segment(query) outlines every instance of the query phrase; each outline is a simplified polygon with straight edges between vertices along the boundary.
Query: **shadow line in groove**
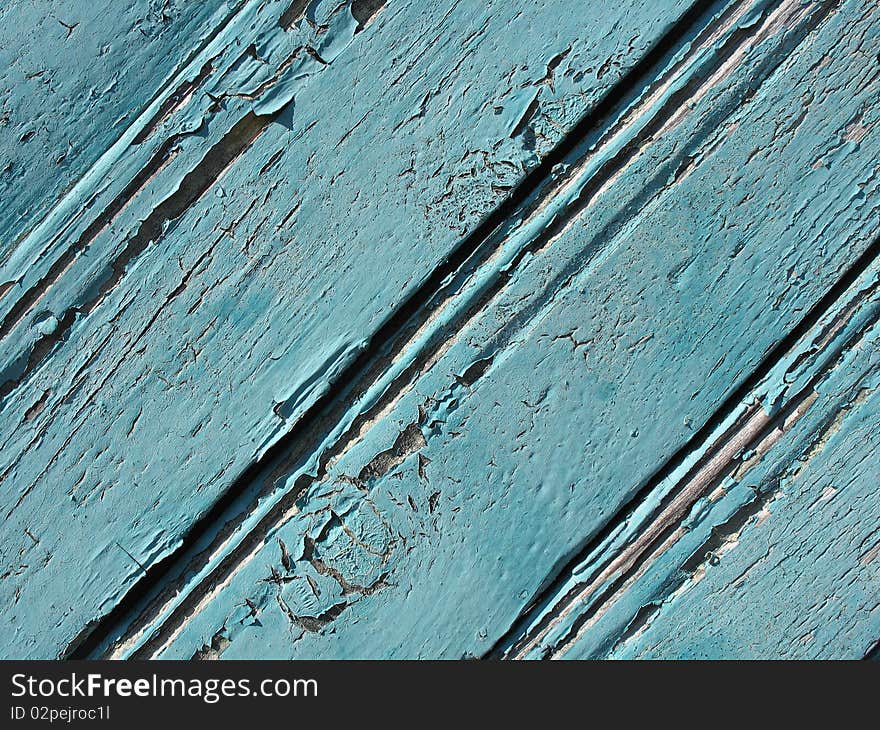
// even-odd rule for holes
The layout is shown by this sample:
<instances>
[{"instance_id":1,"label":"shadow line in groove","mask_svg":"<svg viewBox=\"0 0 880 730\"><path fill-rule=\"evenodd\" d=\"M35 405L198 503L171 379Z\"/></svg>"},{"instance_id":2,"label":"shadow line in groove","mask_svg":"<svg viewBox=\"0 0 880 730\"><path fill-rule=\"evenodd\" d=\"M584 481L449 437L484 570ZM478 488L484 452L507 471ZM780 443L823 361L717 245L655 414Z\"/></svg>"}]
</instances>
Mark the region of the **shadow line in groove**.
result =
<instances>
[{"instance_id":1,"label":"shadow line in groove","mask_svg":"<svg viewBox=\"0 0 880 730\"><path fill-rule=\"evenodd\" d=\"M858 279L880 256L880 237L877 237L787 335L772 348L748 377L726 398L708 421L624 504L604 527L586 541L570 558L545 580L544 585L511 626L482 658L487 659L502 659L508 651L513 651L548 626L555 614L551 611L533 626L531 619L550 605L578 566L633 514L640 504L687 459L688 455L709 439L714 431L722 425L770 372L777 362L799 342L848 291ZM673 490L664 503L675 496L678 490ZM657 512L663 508L662 504L657 507Z\"/></svg>"},{"instance_id":2,"label":"shadow line in groove","mask_svg":"<svg viewBox=\"0 0 880 730\"><path fill-rule=\"evenodd\" d=\"M555 184L554 168L574 153L580 145L637 97L691 37L702 32L715 15L737 4L722 0L699 0L686 11L639 61L583 116L570 132L475 229L382 324L356 358L277 443L239 475L213 506L192 525L175 551L151 567L110 612L82 631L60 656L68 660L100 655L113 640L124 634L148 603L152 605L168 586L168 580L186 568L180 562L202 547L197 556L206 552L210 542L222 537L239 512L238 504L254 482L275 479L300 455L309 453L333 429L356 396L367 391L408 339L432 314L431 303L446 289L448 280L473 271L490 258L495 249L487 244L495 232L516 215L530 211L542 190ZM314 478L304 474L277 505L251 530L255 533L290 507ZM187 609L184 602L163 624L172 619L178 611ZM222 568L228 557L211 571Z\"/></svg>"}]
</instances>

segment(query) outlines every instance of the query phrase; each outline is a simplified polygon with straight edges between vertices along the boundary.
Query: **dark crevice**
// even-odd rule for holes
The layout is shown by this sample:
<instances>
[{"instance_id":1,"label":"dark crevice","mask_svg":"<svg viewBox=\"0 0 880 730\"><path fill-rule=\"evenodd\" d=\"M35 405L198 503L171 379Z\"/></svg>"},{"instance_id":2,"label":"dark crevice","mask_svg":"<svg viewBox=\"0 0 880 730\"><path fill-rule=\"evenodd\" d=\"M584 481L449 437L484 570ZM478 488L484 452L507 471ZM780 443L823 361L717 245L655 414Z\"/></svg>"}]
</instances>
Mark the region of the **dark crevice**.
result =
<instances>
[{"instance_id":1,"label":"dark crevice","mask_svg":"<svg viewBox=\"0 0 880 730\"><path fill-rule=\"evenodd\" d=\"M170 151L177 139L163 143L138 173L110 203L107 207L82 233L79 237L33 286L19 298L0 324L0 339L5 338L22 318L56 281L74 260L101 231L112 223L115 218L144 186L170 159Z\"/></svg>"},{"instance_id":2,"label":"dark crevice","mask_svg":"<svg viewBox=\"0 0 880 730\"><path fill-rule=\"evenodd\" d=\"M184 176L177 189L151 211L117 257L110 262L96 294L88 301L66 311L53 331L39 338L33 346L22 373L0 384L0 399L4 398L18 386L54 347L58 343L66 340L70 329L79 316L90 313L121 279L130 263L150 245L161 237L167 225L181 216L212 186L227 167L245 150L277 115L257 115L250 111L233 126L227 134L207 152L200 162ZM171 157L170 147L178 140L174 137L165 142L147 165L129 184L101 216L86 229L75 244L65 252L34 287L16 303L0 327L0 337L5 336L24 313L35 303L100 231L104 229L141 189L152 176L162 168Z\"/></svg>"},{"instance_id":3,"label":"dark crevice","mask_svg":"<svg viewBox=\"0 0 880 730\"><path fill-rule=\"evenodd\" d=\"M726 521L711 528L709 537L700 545L682 565L681 569L689 578L693 576L699 568L707 562L711 564L719 559L716 556L719 550L730 540L731 536L737 534L771 502L778 495L779 485L778 479L772 483L771 487L760 491L755 490L755 497L738 508ZM775 419L773 426L778 425L779 421ZM726 476L731 472L725 472Z\"/></svg>"},{"instance_id":4,"label":"dark crevice","mask_svg":"<svg viewBox=\"0 0 880 730\"><path fill-rule=\"evenodd\" d=\"M473 363L459 376L454 376L459 383L466 387L471 387L486 373L491 366L494 358L490 357L486 357L478 360Z\"/></svg>"},{"instance_id":5,"label":"dark crevice","mask_svg":"<svg viewBox=\"0 0 880 730\"><path fill-rule=\"evenodd\" d=\"M400 464L409 456L427 445L418 422L409 424L404 430L400 432L391 448L381 452L371 459L369 463L365 465L359 474L358 479L362 482L378 479Z\"/></svg>"},{"instance_id":6,"label":"dark crevice","mask_svg":"<svg viewBox=\"0 0 880 730\"><path fill-rule=\"evenodd\" d=\"M483 657L489 659L502 659L511 649L524 643L547 627L553 618L552 611L534 626L531 618L558 601L554 601L577 567L610 536L632 517L635 511L663 481L669 478L699 446L710 438L770 373L774 366L809 333L847 292L864 272L880 257L880 236L872 242L843 275L807 313L788 334L769 351L750 375L735 388L705 424L649 478L600 530L593 534L550 576L508 630ZM603 591L602 595L577 622L578 627L590 618L603 603L603 597L612 596L632 571L628 571ZM763 436L802 403L804 396L803 391L800 397L793 399L762 431ZM659 513L676 495L671 493L654 512ZM564 604L576 593L573 588L562 600ZM652 546L662 542L665 533L652 542ZM804 391L811 390L811 383Z\"/></svg>"},{"instance_id":7,"label":"dark crevice","mask_svg":"<svg viewBox=\"0 0 880 730\"><path fill-rule=\"evenodd\" d=\"M185 68L195 60L227 27L236 16L244 3L240 1L236 5L209 34L201 38L199 44L190 51L184 59L175 66L180 69ZM153 95L140 109L135 121L141 117L164 92L164 88L160 88ZM14 242L13 247L17 246L24 239L33 232L34 228L20 232ZM56 199L56 203L61 201L72 187L68 187L60 197ZM0 286L0 300L5 293L2 286Z\"/></svg>"},{"instance_id":8,"label":"dark crevice","mask_svg":"<svg viewBox=\"0 0 880 730\"><path fill-rule=\"evenodd\" d=\"M430 317L452 281L461 281L487 261L498 248L493 235L512 219L530 213L539 203L541 194L552 192L557 182L556 166L582 151L584 141L602 129L647 88L680 50L707 27L711 19L729 4L715 0L696 2L575 126L569 134L522 181L381 325L363 350L292 427L263 457L242 472L216 503L196 520L175 552L153 565L112 611L99 622L87 636L81 636L66 651L67 658L84 658L106 650L109 644L150 615L150 609L175 593L182 576L191 575L212 553L211 547L226 538L236 527L241 516L257 497L267 494L298 465L304 462L335 428L351 406L381 376L413 335ZM282 516L312 483L323 478L333 453L321 453L317 475L301 475L283 497L213 571L203 585L228 571L263 538L258 537ZM338 443L343 445L418 372L455 329L472 316L482 303L477 302L425 345L416 361L403 371L378 404L359 416ZM188 610L186 602L171 614L164 626L183 620ZM160 642L155 635L137 654L146 654ZM494 290L503 288L510 276L510 272L499 274Z\"/></svg>"},{"instance_id":9,"label":"dark crevice","mask_svg":"<svg viewBox=\"0 0 880 730\"><path fill-rule=\"evenodd\" d=\"M387 0L353 0L350 7L352 15L358 23L358 27L356 32L359 32L370 23L375 16L386 4Z\"/></svg>"},{"instance_id":10,"label":"dark crevice","mask_svg":"<svg viewBox=\"0 0 880 730\"><path fill-rule=\"evenodd\" d=\"M603 589L585 611L574 620L566 634L554 647L544 649L548 656L575 639L582 627L616 599L632 576L637 575L680 526L690 509L698 498L713 491L739 468L742 462L732 458L720 474L713 478L699 494L694 495L694 499L682 507L679 516L659 531L633 564ZM741 530L779 495L783 475L775 472L765 476L768 485L761 489L755 488L755 497L739 508L723 523L714 527L708 539L685 560L680 571L686 577L679 586L692 577L700 567L706 564L715 565L719 559L717 553L731 538ZM815 387L827 373L823 368L752 438L746 450L757 448L760 443L775 431L783 430L783 425L802 415L815 394ZM877 320L873 318L847 339L849 343L856 343ZM598 649L598 655L611 651L613 646L623 642L609 636ZM677 490L664 498L654 514L661 513L677 496ZM821 432L833 418L830 416L815 430ZM677 588L669 585L667 592L672 594ZM687 482L688 475L682 481Z\"/></svg>"},{"instance_id":11,"label":"dark crevice","mask_svg":"<svg viewBox=\"0 0 880 730\"><path fill-rule=\"evenodd\" d=\"M309 0L293 0L286 10L281 15L278 22L280 27L285 30L290 30L294 25L298 21L302 18L309 3Z\"/></svg>"},{"instance_id":12,"label":"dark crevice","mask_svg":"<svg viewBox=\"0 0 880 730\"><path fill-rule=\"evenodd\" d=\"M87 229L73 246L74 253L79 253L82 249L100 230L106 226L127 203L137 190L157 169L157 160L164 161L172 144L170 140L164 143L134 180L127 185L124 191L112 201L108 207ZM0 325L0 339L4 338L21 317L55 280L60 272L64 270L70 261L53 266L49 273L30 289L5 317ZM240 8L236 7L206 36L202 38L200 42L177 67L185 68L197 58L228 26L237 15ZM152 105L161 95L164 90L159 90L143 108L142 113ZM22 234L18 240L23 239L26 234Z\"/></svg>"},{"instance_id":13,"label":"dark crevice","mask_svg":"<svg viewBox=\"0 0 880 730\"><path fill-rule=\"evenodd\" d=\"M225 628L223 628L215 633L211 640L210 644L203 645L191 658L191 660L203 661L208 660L216 660L220 659L224 651L232 644L226 633Z\"/></svg>"},{"instance_id":14,"label":"dark crevice","mask_svg":"<svg viewBox=\"0 0 880 730\"><path fill-rule=\"evenodd\" d=\"M74 309L68 309L58 322L56 328L50 333L41 336L34 344L25 362L22 373L19 377L7 380L0 385L0 400L6 397L47 354L60 342L66 340L67 334L70 328L77 319L78 311Z\"/></svg>"},{"instance_id":15,"label":"dark crevice","mask_svg":"<svg viewBox=\"0 0 880 730\"><path fill-rule=\"evenodd\" d=\"M233 160L246 150L272 120L272 115L260 116L251 111L244 115L219 142L213 146L196 166L185 175L175 192L154 208L142 222L134 236L129 240L121 255L111 263L111 275L100 285L98 298L89 303L89 311L110 290L119 282L130 262L144 251L147 246L161 237L167 224L181 217L217 180Z\"/></svg>"},{"instance_id":16,"label":"dark crevice","mask_svg":"<svg viewBox=\"0 0 880 730\"><path fill-rule=\"evenodd\" d=\"M323 630L327 626L337 619L350 604L346 602L341 602L332 606L317 616L297 615L292 611L280 595L276 598L280 607L292 624L293 624L303 631L310 633L317 633Z\"/></svg>"},{"instance_id":17,"label":"dark crevice","mask_svg":"<svg viewBox=\"0 0 880 730\"><path fill-rule=\"evenodd\" d=\"M660 609L661 605L657 603L650 603L641 606L634 617L620 636L617 641L617 645L622 645L635 636L649 625Z\"/></svg>"},{"instance_id":18,"label":"dark crevice","mask_svg":"<svg viewBox=\"0 0 880 730\"><path fill-rule=\"evenodd\" d=\"M213 71L213 59L204 63L198 74L193 79L182 82L174 92L168 96L154 115L132 140L132 144L139 145L148 139L163 121L167 119L195 90L199 88Z\"/></svg>"}]
</instances>

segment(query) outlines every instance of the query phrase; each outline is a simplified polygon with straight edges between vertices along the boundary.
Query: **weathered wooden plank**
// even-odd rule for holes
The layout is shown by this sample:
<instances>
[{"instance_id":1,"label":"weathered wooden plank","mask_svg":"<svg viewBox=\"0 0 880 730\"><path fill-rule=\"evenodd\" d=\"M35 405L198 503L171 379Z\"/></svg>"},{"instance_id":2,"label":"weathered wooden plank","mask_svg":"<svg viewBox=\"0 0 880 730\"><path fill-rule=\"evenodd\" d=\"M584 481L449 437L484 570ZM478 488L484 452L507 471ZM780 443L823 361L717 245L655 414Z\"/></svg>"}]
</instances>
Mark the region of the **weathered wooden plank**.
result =
<instances>
[{"instance_id":1,"label":"weathered wooden plank","mask_svg":"<svg viewBox=\"0 0 880 730\"><path fill-rule=\"evenodd\" d=\"M511 635L504 648L505 656L582 658L650 656L717 658L861 658L880 635L880 613L876 601L877 570L864 557L877 532L878 475L876 440L880 285L880 263L876 258L792 347L749 394L733 406L711 434L674 471L656 485L609 535L569 567L528 621Z\"/></svg>"},{"instance_id":2,"label":"weathered wooden plank","mask_svg":"<svg viewBox=\"0 0 880 730\"><path fill-rule=\"evenodd\" d=\"M250 465L285 435L364 349L370 338L557 142L684 16L691 3L559 3L523 8L507 4L391 3L368 21L365 4L311 3L246 3L125 133L100 168L62 207L62 216L35 227L4 265L3 280L17 282L0 301L2 419L3 545L6 655L51 656L62 652L97 619L111 610L151 564L176 549L189 529ZM660 49L658 62L684 48L724 5L698 13L696 29Z\"/></svg>"},{"instance_id":3,"label":"weathered wooden plank","mask_svg":"<svg viewBox=\"0 0 880 730\"><path fill-rule=\"evenodd\" d=\"M878 308L876 268L870 298L875 320L864 334L831 365L804 406L770 454L746 459L716 504L700 504L687 528L696 537L701 534L707 542L676 567L691 574L683 576L673 568L674 554L663 554L668 584L652 598L657 610L629 638L611 651L614 657L719 657L813 659L864 658L880 637L880 606L878 602L880 535L878 412L880 332L876 319ZM674 552L682 558L684 545L676 545ZM579 656L580 642L572 647L572 656ZM678 578L681 582L674 592L667 592Z\"/></svg>"},{"instance_id":4,"label":"weathered wooden plank","mask_svg":"<svg viewBox=\"0 0 880 730\"><path fill-rule=\"evenodd\" d=\"M48 0L40 3L6 2L0 10L0 149L2 153L0 184L0 260L5 260L14 247L47 212L52 204L81 179L153 99L191 50L196 52L242 1L185 2L177 0L92 3L75 0ZM4 277L0 291L11 282Z\"/></svg>"},{"instance_id":5,"label":"weathered wooden plank","mask_svg":"<svg viewBox=\"0 0 880 730\"><path fill-rule=\"evenodd\" d=\"M551 581L652 479L668 458L699 448L717 410L759 367L771 368L780 342L831 291L849 265L866 251L878 228L876 103L880 86L876 52L880 13L874 3L850 0L840 3L783 2L736 6L649 86L636 104L600 138L574 154L557 189L501 238L496 258L457 288L391 368L313 451L280 457L255 479L253 493L265 497L236 531L226 531L137 619L112 656L476 656L491 651ZM862 638L872 622L845 624ZM264 490L266 483L290 487L284 495Z\"/></svg>"},{"instance_id":6,"label":"weathered wooden plank","mask_svg":"<svg viewBox=\"0 0 880 730\"><path fill-rule=\"evenodd\" d=\"M615 648L612 657L716 657L815 659L864 658L880 637L877 557L880 552L878 481L880 470L877 419L878 334L876 323L857 348L845 354L838 366L818 388L818 396L809 413L811 422L798 425L772 460L765 457L759 468L744 479L766 490L757 503L760 508L742 529L737 524L750 513L748 503L731 511L734 502L745 501L741 493L705 513L709 521L723 520L710 535L712 550L691 556L679 566L694 572L668 600L660 593L654 595L658 612L628 641Z\"/></svg>"}]
</instances>

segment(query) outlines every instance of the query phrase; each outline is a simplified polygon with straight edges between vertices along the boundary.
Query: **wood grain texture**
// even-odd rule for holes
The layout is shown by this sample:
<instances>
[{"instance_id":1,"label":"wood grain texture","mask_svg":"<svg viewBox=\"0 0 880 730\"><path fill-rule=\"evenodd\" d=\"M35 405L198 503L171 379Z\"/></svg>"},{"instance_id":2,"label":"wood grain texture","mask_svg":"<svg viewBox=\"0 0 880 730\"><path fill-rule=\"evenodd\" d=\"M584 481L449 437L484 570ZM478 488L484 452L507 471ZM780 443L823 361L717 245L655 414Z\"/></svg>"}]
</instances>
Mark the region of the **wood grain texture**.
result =
<instances>
[{"instance_id":1,"label":"wood grain texture","mask_svg":"<svg viewBox=\"0 0 880 730\"><path fill-rule=\"evenodd\" d=\"M39 223L63 194L73 189L162 90L170 75L186 63L190 54L198 50L241 2L162 0L140 0L136 2L92 3L69 0L45 0L39 3L19 2L4 3L0 13L0 130L3 161L0 170L0 253L5 260L28 232ZM4 266L3 286L11 282ZM64 222L60 216L53 219L53 226Z\"/></svg>"},{"instance_id":2,"label":"wood grain texture","mask_svg":"<svg viewBox=\"0 0 880 730\"><path fill-rule=\"evenodd\" d=\"M0 298L2 539L3 656L221 657L862 657L877 642L877 353L880 115L880 11L871 0L573 3L230 3L179 13L167 56L142 72L162 88L130 99L123 130L96 116L93 152L79 157L79 178L50 214L45 203L61 190L26 186L43 208L37 224L8 219L21 235L2 265L8 288Z\"/></svg>"},{"instance_id":3,"label":"wood grain texture","mask_svg":"<svg viewBox=\"0 0 880 730\"><path fill-rule=\"evenodd\" d=\"M822 169L811 184L803 175L865 103L853 91L876 94L860 74L877 74L864 64L840 62L853 76L832 105L821 93L823 77L835 89L843 74L816 68L817 59L849 18L815 8L786 27L772 8L746 22L752 33L742 38L740 16L731 16L728 52L706 53L698 46L672 79L671 89L695 79L702 99L675 127L632 158L623 156L596 197L584 204L582 192L630 135L639 134L650 113L677 116L679 104L636 106L631 121L573 168L567 185L502 242L496 268L507 272L506 284L487 301L485 270L448 303L437 329L412 345L415 359L424 339L438 343L418 375L384 387L399 391L354 432L321 446L332 454L326 472L295 501L283 501L232 549L233 537L217 544L202 586L185 585L186 598L139 655L185 657L221 646L224 656L480 656L488 651L561 562L594 534L712 414L717 406L839 278L847 263L867 247L876 230L876 206L854 216L846 176L829 185ZM824 223L837 230L818 262L814 257L816 222L810 214L791 218L798 199L806 199L830 216ZM864 139L846 153L858 176L874 158ZM703 229L688 224L702 195L718 200ZM815 105L805 108L789 89L799 81L816 91ZM720 79L713 72L757 40L764 39ZM546 241L549 216L562 216L560 234ZM536 240L542 245L513 269L509 263ZM780 217L761 215L770 197L778 201ZM806 140L810 142L788 156L778 152ZM462 312L463 326L444 326ZM650 102L662 94L653 88L644 97ZM743 107L744 86L753 93Z\"/></svg>"},{"instance_id":4,"label":"wood grain texture","mask_svg":"<svg viewBox=\"0 0 880 730\"><path fill-rule=\"evenodd\" d=\"M579 658L659 656L671 658L856 658L866 655L880 629L876 600L877 573L870 560L877 529L875 443L876 404L872 403L877 381L878 268L876 259L823 313L750 392L736 403L712 432L621 521L616 530L573 563L545 598L542 608L505 643L506 655ZM849 616L843 624L833 618L836 610Z\"/></svg>"},{"instance_id":5,"label":"wood grain texture","mask_svg":"<svg viewBox=\"0 0 880 730\"><path fill-rule=\"evenodd\" d=\"M570 17L528 46L512 28L525 28L534 18L502 3L479 11L454 4L389 6L364 33L346 5L313 2L289 27L280 22L290 5L279 3L246 3L130 129L65 227L47 226L25 240L9 268L21 265L16 285L0 302L3 314L4 402L3 509L11 537L3 546L14 573L2 588L14 601L10 650L62 650L92 621L106 613L149 566L176 547L190 524L324 392L385 319L536 162L536 143L523 141L524 92L548 95L544 114L561 135L634 61L687 7L673 2L659 18L645 3L617 18L604 3L589 11L607 45L598 50L582 32L584 19L551 7L540 17ZM24 618L38 608L48 616L72 612L54 636ZM44 567L21 559L34 545L24 530L41 535L41 550L53 557ZM548 62L568 49L557 83L546 79ZM411 39L405 65L387 53L401 38ZM68 504L71 512L62 524L42 504ZM168 105L183 85L199 83L195 91ZM357 55L344 53L350 42L360 46ZM92 532L98 540L84 544L80 535ZM467 182L466 200L454 191Z\"/></svg>"}]
</instances>

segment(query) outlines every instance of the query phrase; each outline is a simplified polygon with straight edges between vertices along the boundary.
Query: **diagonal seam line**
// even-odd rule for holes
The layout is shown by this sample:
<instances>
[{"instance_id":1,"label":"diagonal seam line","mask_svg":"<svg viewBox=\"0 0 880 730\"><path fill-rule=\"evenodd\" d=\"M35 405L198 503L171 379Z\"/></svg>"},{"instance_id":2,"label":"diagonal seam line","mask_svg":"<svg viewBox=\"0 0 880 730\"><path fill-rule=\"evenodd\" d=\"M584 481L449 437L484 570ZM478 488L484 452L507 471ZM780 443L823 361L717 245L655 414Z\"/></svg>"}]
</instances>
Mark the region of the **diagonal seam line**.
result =
<instances>
[{"instance_id":1,"label":"diagonal seam line","mask_svg":"<svg viewBox=\"0 0 880 730\"><path fill-rule=\"evenodd\" d=\"M803 337L828 313L865 271L880 258L880 237L877 237L784 338L773 347L752 372L723 402L708 421L669 459L653 475L617 512L613 518L598 532L584 543L566 563L545 580L544 586L489 651L483 655L482 659L500 659L508 652L508 647L514 648L542 630L553 617L553 611L529 630L532 617L546 606L549 599L562 588L571 574L582 561L629 518L636 508L696 450L727 420L784 356Z\"/></svg>"},{"instance_id":2,"label":"diagonal seam line","mask_svg":"<svg viewBox=\"0 0 880 730\"><path fill-rule=\"evenodd\" d=\"M181 558L222 522L225 514L253 481L273 465L288 463L286 455L308 429L333 429L339 399L369 386L370 379L390 356L395 345L419 325L414 321L430 315L427 305L444 289L449 278L460 275L464 268L476 269L490 254L482 250L495 232L530 205L535 197L555 181L554 168L579 148L586 138L609 121L647 86L657 70L681 50L681 44L693 33L699 33L717 13L735 6L718 0L700 0L680 17L655 44L590 110L532 172L528 174L503 202L490 213L389 317L370 339L368 344L322 396L306 411L295 425L259 459L242 472L220 498L192 526L172 553L152 566L109 613L84 629L61 655L65 658L84 658L101 651L119 632L146 598L158 590ZM304 488L300 478L279 506L289 505Z\"/></svg>"}]
</instances>

